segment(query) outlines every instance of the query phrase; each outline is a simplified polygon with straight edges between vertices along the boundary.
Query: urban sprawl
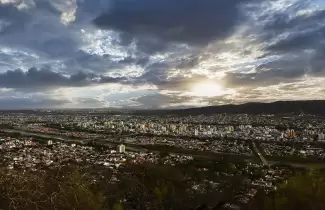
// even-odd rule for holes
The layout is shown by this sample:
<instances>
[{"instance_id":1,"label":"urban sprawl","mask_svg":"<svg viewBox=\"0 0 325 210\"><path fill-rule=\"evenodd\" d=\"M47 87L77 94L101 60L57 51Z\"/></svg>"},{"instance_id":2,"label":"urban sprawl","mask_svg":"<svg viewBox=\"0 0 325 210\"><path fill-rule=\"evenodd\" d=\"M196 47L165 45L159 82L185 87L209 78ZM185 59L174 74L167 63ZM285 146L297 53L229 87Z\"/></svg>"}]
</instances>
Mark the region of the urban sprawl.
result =
<instances>
[{"instance_id":1,"label":"urban sprawl","mask_svg":"<svg viewBox=\"0 0 325 210\"><path fill-rule=\"evenodd\" d=\"M1 166L11 170L32 171L45 170L71 164L87 167L97 167L112 170L111 182L118 182L119 170L124 167L126 163L139 164L147 163L174 166L182 164L187 164L199 158L205 158L217 162L223 158L228 158L233 170L216 172L217 179L209 180L199 183L193 181L190 187L192 191L204 191L207 186L223 191L222 187L226 180L221 177L229 177L247 174L244 182L245 186L236 192L233 200L222 205L224 209L240 209L251 202L259 191L268 192L276 190L276 183L283 182L290 173L290 169L279 165L284 163L291 167L302 167L306 165L325 162L325 129L324 118L311 115L265 115L225 114L190 116L185 117L177 116L144 116L125 113L118 115L87 110L83 111L61 111L43 110L32 112L3 112L0 117L0 152ZM94 176L94 182L104 176L99 171ZM204 171L213 170L205 167L196 170Z\"/></svg>"}]
</instances>

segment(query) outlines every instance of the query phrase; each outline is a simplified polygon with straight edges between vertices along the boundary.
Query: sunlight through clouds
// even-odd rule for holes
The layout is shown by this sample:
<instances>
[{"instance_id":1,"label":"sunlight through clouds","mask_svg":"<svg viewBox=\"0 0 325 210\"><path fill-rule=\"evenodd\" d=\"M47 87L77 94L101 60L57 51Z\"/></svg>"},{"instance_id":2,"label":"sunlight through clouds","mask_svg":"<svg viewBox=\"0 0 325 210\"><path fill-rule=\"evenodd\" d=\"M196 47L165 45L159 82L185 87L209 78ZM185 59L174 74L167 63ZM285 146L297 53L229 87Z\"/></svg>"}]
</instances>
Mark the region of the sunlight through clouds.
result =
<instances>
[{"instance_id":1,"label":"sunlight through clouds","mask_svg":"<svg viewBox=\"0 0 325 210\"><path fill-rule=\"evenodd\" d=\"M234 1L224 0L188 1L154 0L123 1L115 0L106 1L100 0L0 0L0 91L0 97L8 98L9 104L20 99L31 106L72 107L109 107L113 106L147 108L187 107L228 103L242 103L250 101L265 101L321 98L325 91L324 83L325 73L325 3L321 0L282 0L266 1L242 0ZM11 101L10 94L16 98Z\"/></svg>"}]
</instances>

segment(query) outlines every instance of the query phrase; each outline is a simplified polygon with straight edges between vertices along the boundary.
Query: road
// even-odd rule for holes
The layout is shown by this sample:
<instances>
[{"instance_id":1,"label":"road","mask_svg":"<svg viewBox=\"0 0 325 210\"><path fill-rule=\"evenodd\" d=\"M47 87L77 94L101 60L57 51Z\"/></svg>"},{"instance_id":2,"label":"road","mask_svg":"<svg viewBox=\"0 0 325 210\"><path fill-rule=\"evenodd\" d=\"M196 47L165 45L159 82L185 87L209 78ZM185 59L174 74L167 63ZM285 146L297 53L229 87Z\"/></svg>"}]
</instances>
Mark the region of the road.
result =
<instances>
[{"instance_id":1,"label":"road","mask_svg":"<svg viewBox=\"0 0 325 210\"><path fill-rule=\"evenodd\" d=\"M264 165L269 166L269 164L267 160L265 159L263 155L256 146L255 142L253 140L252 142L254 152L255 152L258 156L261 161Z\"/></svg>"},{"instance_id":2,"label":"road","mask_svg":"<svg viewBox=\"0 0 325 210\"><path fill-rule=\"evenodd\" d=\"M57 135L52 135L37 133L30 132L21 130L9 129L2 129L0 130L1 132L10 133L18 133L25 136L34 136L43 138L56 140L66 142L75 142L79 143L84 144L88 143L90 141L87 139L76 139L65 137L64 137Z\"/></svg>"},{"instance_id":3,"label":"road","mask_svg":"<svg viewBox=\"0 0 325 210\"><path fill-rule=\"evenodd\" d=\"M1 129L0 131L7 133L20 133L20 134L25 136L40 137L42 138L55 140L67 143L75 143L84 145L87 144L93 140L80 138L77 139L65 137L62 137L58 135L50 135L25 131L12 129ZM103 146L116 148L118 144L118 143L109 142L102 140L94 140L95 144L99 146ZM137 148L135 148L130 146L126 146L126 150L137 152L145 152L148 150Z\"/></svg>"}]
</instances>

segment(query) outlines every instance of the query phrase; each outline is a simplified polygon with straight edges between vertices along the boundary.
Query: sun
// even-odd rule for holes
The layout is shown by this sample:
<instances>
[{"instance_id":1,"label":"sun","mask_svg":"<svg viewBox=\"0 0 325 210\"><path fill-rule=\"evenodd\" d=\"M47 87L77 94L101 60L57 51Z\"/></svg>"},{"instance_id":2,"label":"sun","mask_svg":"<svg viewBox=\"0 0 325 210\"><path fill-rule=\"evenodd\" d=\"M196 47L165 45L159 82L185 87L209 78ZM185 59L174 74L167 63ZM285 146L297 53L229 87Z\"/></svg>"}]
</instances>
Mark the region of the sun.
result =
<instances>
[{"instance_id":1,"label":"sun","mask_svg":"<svg viewBox=\"0 0 325 210\"><path fill-rule=\"evenodd\" d=\"M192 90L191 91L191 95L201 97L211 97L223 95L224 89L219 85L215 83L207 82L205 83L199 83L193 86Z\"/></svg>"}]
</instances>

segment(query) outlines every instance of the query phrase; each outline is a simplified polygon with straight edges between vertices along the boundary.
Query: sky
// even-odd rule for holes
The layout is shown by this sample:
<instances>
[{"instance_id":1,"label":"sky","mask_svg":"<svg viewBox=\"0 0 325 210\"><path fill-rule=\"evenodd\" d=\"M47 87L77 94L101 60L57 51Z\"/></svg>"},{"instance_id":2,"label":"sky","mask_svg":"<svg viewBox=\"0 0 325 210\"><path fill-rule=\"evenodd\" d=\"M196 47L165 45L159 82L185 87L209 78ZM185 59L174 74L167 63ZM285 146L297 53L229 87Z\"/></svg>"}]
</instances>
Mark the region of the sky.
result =
<instances>
[{"instance_id":1,"label":"sky","mask_svg":"<svg viewBox=\"0 0 325 210\"><path fill-rule=\"evenodd\" d=\"M146 109L179 108L253 102L269 102L281 100L298 100L325 99L325 1L321 0L0 0L0 109L69 108L125 108Z\"/></svg>"}]
</instances>

